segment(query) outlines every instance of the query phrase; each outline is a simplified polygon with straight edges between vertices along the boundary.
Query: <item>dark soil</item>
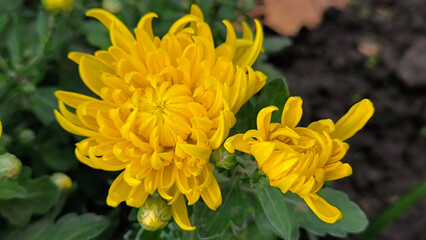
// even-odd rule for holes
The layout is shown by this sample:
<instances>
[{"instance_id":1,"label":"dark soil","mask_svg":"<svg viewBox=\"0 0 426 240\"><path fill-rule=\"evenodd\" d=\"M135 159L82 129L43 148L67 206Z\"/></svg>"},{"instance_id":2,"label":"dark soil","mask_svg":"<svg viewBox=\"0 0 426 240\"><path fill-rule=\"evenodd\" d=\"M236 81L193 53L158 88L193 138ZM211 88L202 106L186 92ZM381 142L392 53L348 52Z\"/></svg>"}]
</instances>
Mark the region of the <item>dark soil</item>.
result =
<instances>
[{"instance_id":1,"label":"dark soil","mask_svg":"<svg viewBox=\"0 0 426 240\"><path fill-rule=\"evenodd\" d=\"M391 205L401 196L426 178L426 0L407 0L403 1L385 0L360 0L347 7L344 11L330 10L326 13L323 23L315 30L311 31L304 30L295 38L292 46L270 57L271 61L282 70L289 85L291 95L301 96L304 100L304 115L301 123L307 124L312 121L324 118L339 119L353 104L363 98L371 99L377 111L365 128L348 141L351 147L344 161L348 162L352 165L354 172L352 176L333 182L335 187L348 193L350 199L359 204L370 220L374 220L381 212ZM423 239L426 234L426 198L423 199L405 212L383 230L378 239L394 240L399 239ZM359 44L371 42L380 47L377 56L369 58L358 51Z\"/></svg>"}]
</instances>

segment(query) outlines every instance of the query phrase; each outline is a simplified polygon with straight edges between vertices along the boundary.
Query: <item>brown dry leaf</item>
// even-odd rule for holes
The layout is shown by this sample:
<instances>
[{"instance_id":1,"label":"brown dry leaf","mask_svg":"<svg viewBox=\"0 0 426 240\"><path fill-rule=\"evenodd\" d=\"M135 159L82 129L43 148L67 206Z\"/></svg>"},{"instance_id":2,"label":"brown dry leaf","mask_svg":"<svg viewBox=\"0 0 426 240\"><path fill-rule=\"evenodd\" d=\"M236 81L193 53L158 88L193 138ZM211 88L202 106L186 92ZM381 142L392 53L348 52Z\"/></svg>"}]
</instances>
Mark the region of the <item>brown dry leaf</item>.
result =
<instances>
[{"instance_id":1,"label":"brown dry leaf","mask_svg":"<svg viewBox=\"0 0 426 240\"><path fill-rule=\"evenodd\" d=\"M293 36L297 35L301 28L304 26L310 29L314 28L321 22L324 11L330 7L335 7L340 9L347 5L350 0L264 0L259 2L258 1L254 9L252 15L259 18L263 16L264 24L282 35Z\"/></svg>"}]
</instances>

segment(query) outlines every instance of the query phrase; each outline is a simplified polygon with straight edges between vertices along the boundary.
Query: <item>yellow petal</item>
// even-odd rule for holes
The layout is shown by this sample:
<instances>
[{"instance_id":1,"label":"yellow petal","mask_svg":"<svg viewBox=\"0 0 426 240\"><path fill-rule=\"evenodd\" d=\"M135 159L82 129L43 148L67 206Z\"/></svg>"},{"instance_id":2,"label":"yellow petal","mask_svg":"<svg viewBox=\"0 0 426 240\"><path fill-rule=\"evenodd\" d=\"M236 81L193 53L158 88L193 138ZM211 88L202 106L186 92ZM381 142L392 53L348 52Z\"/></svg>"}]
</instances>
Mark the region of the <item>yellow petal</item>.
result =
<instances>
[{"instance_id":1,"label":"yellow petal","mask_svg":"<svg viewBox=\"0 0 426 240\"><path fill-rule=\"evenodd\" d=\"M316 121L311 123L307 128L308 128L315 131L319 133L321 133L325 131L327 133L333 132L335 130L335 126L332 120L328 119L324 119L322 120Z\"/></svg>"},{"instance_id":2,"label":"yellow petal","mask_svg":"<svg viewBox=\"0 0 426 240\"><path fill-rule=\"evenodd\" d=\"M184 194L188 194L192 190L189 185L188 182L188 180L183 171L184 170L182 170L175 168L173 170L177 172L176 177L175 183L179 190L181 192Z\"/></svg>"},{"instance_id":3,"label":"yellow petal","mask_svg":"<svg viewBox=\"0 0 426 240\"><path fill-rule=\"evenodd\" d=\"M218 184L215 178L211 176L211 180L209 185L201 190L201 196L206 204L209 208L215 211L222 203L222 201L221 192Z\"/></svg>"},{"instance_id":4,"label":"yellow petal","mask_svg":"<svg viewBox=\"0 0 426 240\"><path fill-rule=\"evenodd\" d=\"M374 107L372 103L369 99L364 99L350 108L350 110L336 123L335 127L335 131L329 135L333 138L338 138L343 141L351 137L363 127L372 116L374 113Z\"/></svg>"},{"instance_id":5,"label":"yellow petal","mask_svg":"<svg viewBox=\"0 0 426 240\"><path fill-rule=\"evenodd\" d=\"M118 28L120 32L120 33L124 35L128 41L135 41L133 36L125 25L115 16L107 11L106 11L102 9L92 9L86 12L87 16L96 18L98 20L110 31L113 24L115 24Z\"/></svg>"},{"instance_id":6,"label":"yellow petal","mask_svg":"<svg viewBox=\"0 0 426 240\"><path fill-rule=\"evenodd\" d=\"M87 129L83 127L79 126L76 125L66 118L56 110L55 109L54 113L57 120L61 127L67 131L74 134L87 137L92 137L98 134L97 133L97 132Z\"/></svg>"},{"instance_id":7,"label":"yellow petal","mask_svg":"<svg viewBox=\"0 0 426 240\"><path fill-rule=\"evenodd\" d=\"M141 181L137 179L133 176L131 176L131 169L130 169L132 165L130 164L128 164L123 172L123 178L126 182L129 185L133 187L134 186L138 186L141 182ZM143 185L142 183L141 185Z\"/></svg>"},{"instance_id":8,"label":"yellow petal","mask_svg":"<svg viewBox=\"0 0 426 240\"><path fill-rule=\"evenodd\" d=\"M223 142L228 135L231 127L235 122L235 118L232 112L228 111L220 111L220 117L219 124L218 128L215 133L210 140L210 144L212 149L217 149Z\"/></svg>"},{"instance_id":9,"label":"yellow petal","mask_svg":"<svg viewBox=\"0 0 426 240\"><path fill-rule=\"evenodd\" d=\"M270 180L271 187L272 186L273 186L277 187L285 194L296 180L297 180L298 176L297 174L292 174L290 175L285 177L279 180Z\"/></svg>"},{"instance_id":10,"label":"yellow petal","mask_svg":"<svg viewBox=\"0 0 426 240\"><path fill-rule=\"evenodd\" d=\"M59 109L62 115L71 122L76 125L83 125L82 123L76 115L68 110L64 103L60 100L58 100Z\"/></svg>"},{"instance_id":11,"label":"yellow petal","mask_svg":"<svg viewBox=\"0 0 426 240\"><path fill-rule=\"evenodd\" d=\"M264 107L258 114L257 119L257 126L258 130L261 134L263 142L264 141L269 140L269 127L271 119L272 112L277 110L279 109L275 106Z\"/></svg>"},{"instance_id":12,"label":"yellow petal","mask_svg":"<svg viewBox=\"0 0 426 240\"><path fill-rule=\"evenodd\" d=\"M84 56L81 60L79 65L79 69L80 75L82 79L85 84L91 91L100 96L101 90L106 85L102 81L102 74L105 73L114 74L115 72L110 66L95 57L90 55L88 56Z\"/></svg>"},{"instance_id":13,"label":"yellow petal","mask_svg":"<svg viewBox=\"0 0 426 240\"><path fill-rule=\"evenodd\" d=\"M224 144L225 149L231 153L234 153L236 149L243 152L249 153L250 151L250 146L248 142L249 141L244 140L243 137L245 135L241 134L237 134L227 139Z\"/></svg>"},{"instance_id":14,"label":"yellow petal","mask_svg":"<svg viewBox=\"0 0 426 240\"><path fill-rule=\"evenodd\" d=\"M137 28L143 29L149 36L152 40L154 37L152 26L152 19L154 18L158 18L158 15L154 13L151 12L144 15L140 20L137 25Z\"/></svg>"},{"instance_id":15,"label":"yellow petal","mask_svg":"<svg viewBox=\"0 0 426 240\"><path fill-rule=\"evenodd\" d=\"M216 56L220 57L224 57L230 60L232 60L234 56L236 49L236 45L237 39L236 34L234 28L230 22L224 19L223 23L226 27L227 31L225 43L224 43L216 48Z\"/></svg>"},{"instance_id":16,"label":"yellow petal","mask_svg":"<svg viewBox=\"0 0 426 240\"><path fill-rule=\"evenodd\" d=\"M121 202L126 200L131 190L131 187L124 181L123 177L124 173L122 172L114 181L111 186L106 200L108 205L112 207L117 207Z\"/></svg>"},{"instance_id":17,"label":"yellow petal","mask_svg":"<svg viewBox=\"0 0 426 240\"><path fill-rule=\"evenodd\" d=\"M282 114L281 120L281 124L290 128L295 128L299 122L301 118L303 113L302 106L303 100L299 97L290 97L285 104Z\"/></svg>"},{"instance_id":18,"label":"yellow petal","mask_svg":"<svg viewBox=\"0 0 426 240\"><path fill-rule=\"evenodd\" d=\"M139 185L132 187L132 188L126 200L126 204L129 206L137 208L141 207L143 205L149 194L149 193L145 191L144 184L139 184Z\"/></svg>"},{"instance_id":19,"label":"yellow petal","mask_svg":"<svg viewBox=\"0 0 426 240\"><path fill-rule=\"evenodd\" d=\"M182 194L180 194L180 195L175 202L171 205L171 209L172 215L174 219L178 226L184 230L188 231L192 231L196 229L196 227L192 226L189 220L187 210L186 204Z\"/></svg>"},{"instance_id":20,"label":"yellow petal","mask_svg":"<svg viewBox=\"0 0 426 240\"><path fill-rule=\"evenodd\" d=\"M252 145L250 151L258 163L259 168L261 168L266 161L268 160L275 148L275 144L272 142L261 142Z\"/></svg>"},{"instance_id":21,"label":"yellow petal","mask_svg":"<svg viewBox=\"0 0 426 240\"><path fill-rule=\"evenodd\" d=\"M201 10L197 4L193 4L192 3L191 8L190 12L192 16L193 15L196 16L202 20L204 20L203 14Z\"/></svg>"},{"instance_id":22,"label":"yellow petal","mask_svg":"<svg viewBox=\"0 0 426 240\"><path fill-rule=\"evenodd\" d=\"M327 181L334 180L346 177L351 175L352 174L352 170L351 166L347 163L345 163L338 166L338 167L330 171L327 171L327 168L325 173L324 180Z\"/></svg>"},{"instance_id":23,"label":"yellow petal","mask_svg":"<svg viewBox=\"0 0 426 240\"><path fill-rule=\"evenodd\" d=\"M255 38L249 49L244 49L245 51L241 54L235 58L233 60L234 63L244 68L247 66L252 66L253 64L256 60L262 48L263 42L263 30L260 22L256 19L255 18L256 34ZM252 36L249 35L252 35L250 30L245 29L247 24L243 23L243 33L246 32L245 36L242 37L246 39L250 38L251 41ZM248 31L250 31L250 34L248 34Z\"/></svg>"},{"instance_id":24,"label":"yellow petal","mask_svg":"<svg viewBox=\"0 0 426 240\"><path fill-rule=\"evenodd\" d=\"M76 93L64 91L56 91L55 94L56 97L60 100L64 102L65 104L74 108L76 108L80 105L87 101L93 101L97 99L88 96Z\"/></svg>"},{"instance_id":25,"label":"yellow petal","mask_svg":"<svg viewBox=\"0 0 426 240\"><path fill-rule=\"evenodd\" d=\"M78 148L78 145L75 149L75 154L77 159L84 164L85 164L92 168L99 169L100 169L100 167L96 165L93 161L91 161L89 157L83 154ZM84 139L83 141L85 141Z\"/></svg>"},{"instance_id":26,"label":"yellow petal","mask_svg":"<svg viewBox=\"0 0 426 240\"><path fill-rule=\"evenodd\" d=\"M180 148L189 155L198 159L204 160L208 161L210 157L211 153L211 148L207 147L194 145L190 144L179 144Z\"/></svg>"},{"instance_id":27,"label":"yellow petal","mask_svg":"<svg viewBox=\"0 0 426 240\"><path fill-rule=\"evenodd\" d=\"M316 215L319 218L323 221L327 223L333 224L334 223L342 218L342 213L335 207L330 204L317 194L308 194L304 199L303 197L304 200L311 209Z\"/></svg>"},{"instance_id":28,"label":"yellow petal","mask_svg":"<svg viewBox=\"0 0 426 240\"><path fill-rule=\"evenodd\" d=\"M181 31L188 23L195 22L202 22L202 19L194 15L185 15L185 16L181 18L174 22L172 26L169 29L168 33L174 35Z\"/></svg>"},{"instance_id":29,"label":"yellow petal","mask_svg":"<svg viewBox=\"0 0 426 240\"><path fill-rule=\"evenodd\" d=\"M68 54L68 58L78 64L80 64L82 58L86 56L93 56L91 55L86 53L78 52L71 52L69 53Z\"/></svg>"}]
</instances>

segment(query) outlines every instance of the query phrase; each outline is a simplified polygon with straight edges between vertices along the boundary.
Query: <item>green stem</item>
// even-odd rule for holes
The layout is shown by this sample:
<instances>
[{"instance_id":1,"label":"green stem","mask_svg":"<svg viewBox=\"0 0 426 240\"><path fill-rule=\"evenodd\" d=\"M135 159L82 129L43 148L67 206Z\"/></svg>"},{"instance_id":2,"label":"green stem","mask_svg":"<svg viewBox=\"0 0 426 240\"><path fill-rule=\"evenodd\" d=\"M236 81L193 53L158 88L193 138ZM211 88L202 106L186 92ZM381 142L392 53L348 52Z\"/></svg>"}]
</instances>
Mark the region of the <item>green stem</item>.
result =
<instances>
[{"instance_id":1,"label":"green stem","mask_svg":"<svg viewBox=\"0 0 426 240\"><path fill-rule=\"evenodd\" d=\"M3 71L7 72L10 71L10 68L7 62L3 57L3 56L0 55L0 67Z\"/></svg>"},{"instance_id":2,"label":"green stem","mask_svg":"<svg viewBox=\"0 0 426 240\"><path fill-rule=\"evenodd\" d=\"M31 67L39 62L44 55L44 51L47 45L50 41L52 37L54 31L55 25L55 16L49 15L48 26L48 30L47 35L44 41L40 43L39 49L38 50L34 57L29 60L26 65L25 65L19 69L18 68L18 72L22 72Z\"/></svg>"},{"instance_id":3,"label":"green stem","mask_svg":"<svg viewBox=\"0 0 426 240\"><path fill-rule=\"evenodd\" d=\"M360 235L358 239L366 240L373 239L380 233L383 228L393 221L402 213L407 209L417 202L426 195L426 180L424 180L412 189L402 197L394 204L388 208L378 216L366 230L365 232Z\"/></svg>"}]
</instances>

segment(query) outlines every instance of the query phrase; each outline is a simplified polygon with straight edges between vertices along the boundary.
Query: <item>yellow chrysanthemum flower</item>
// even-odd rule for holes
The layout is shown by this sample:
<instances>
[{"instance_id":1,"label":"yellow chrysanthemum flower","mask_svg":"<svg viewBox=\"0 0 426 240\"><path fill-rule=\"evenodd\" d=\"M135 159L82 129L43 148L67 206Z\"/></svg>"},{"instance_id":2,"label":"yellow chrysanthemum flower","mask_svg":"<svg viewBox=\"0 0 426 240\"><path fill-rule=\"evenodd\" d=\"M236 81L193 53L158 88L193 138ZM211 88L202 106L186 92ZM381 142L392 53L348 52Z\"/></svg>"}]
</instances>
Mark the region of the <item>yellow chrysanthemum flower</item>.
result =
<instances>
[{"instance_id":1,"label":"yellow chrysanthemum flower","mask_svg":"<svg viewBox=\"0 0 426 240\"><path fill-rule=\"evenodd\" d=\"M302 99L298 97L290 97L284 107L280 123L270 123L272 112L279 109L273 105L261 110L257 117L257 130L250 130L243 134L238 134L227 139L224 147L231 152L238 150L253 155L257 162L259 168L268 178L271 186L277 187L284 193L290 191L299 195L322 221L329 223L333 223L342 218L341 212L318 195L317 191L321 189L325 181L340 179L352 174L352 169L350 165L341 161L349 147L344 141L352 136L364 126L374 113L374 107L370 100L365 99L355 105L335 124L329 119L320 120L312 123L307 127L296 127L302 116Z\"/></svg>"},{"instance_id":2,"label":"yellow chrysanthemum flower","mask_svg":"<svg viewBox=\"0 0 426 240\"><path fill-rule=\"evenodd\" d=\"M195 230L188 218L184 195L191 206L201 197L210 209L215 210L222 202L221 193L213 172L214 167L209 161L212 150L218 148L229 134L229 130L236 122L234 115L247 100L264 86L267 77L262 73L252 70L251 66L260 52L263 41L263 32L259 22L255 21L257 35L254 38L247 24L243 23L243 38L238 39L231 23L224 20L227 31L226 42L215 48L210 27L204 22L202 13L198 6L193 5L190 13L176 21L162 38L153 35L151 24L153 18L158 16L154 13L148 13L141 18L135 30L135 37L121 21L109 12L99 9L94 9L87 12L88 16L96 18L109 30L112 46L106 51L97 51L94 55L72 52L68 56L79 65L79 70L82 80L100 99L75 93L62 91L55 92L59 102L59 111L55 111L56 118L62 127L69 132L88 138L76 144L75 154L80 161L91 167L111 171L124 170L111 185L107 199L107 204L114 207L124 201L131 207L141 207L148 196L158 192L171 206L172 216L180 227L185 230ZM67 106L75 109L75 113L68 110Z\"/></svg>"}]
</instances>

